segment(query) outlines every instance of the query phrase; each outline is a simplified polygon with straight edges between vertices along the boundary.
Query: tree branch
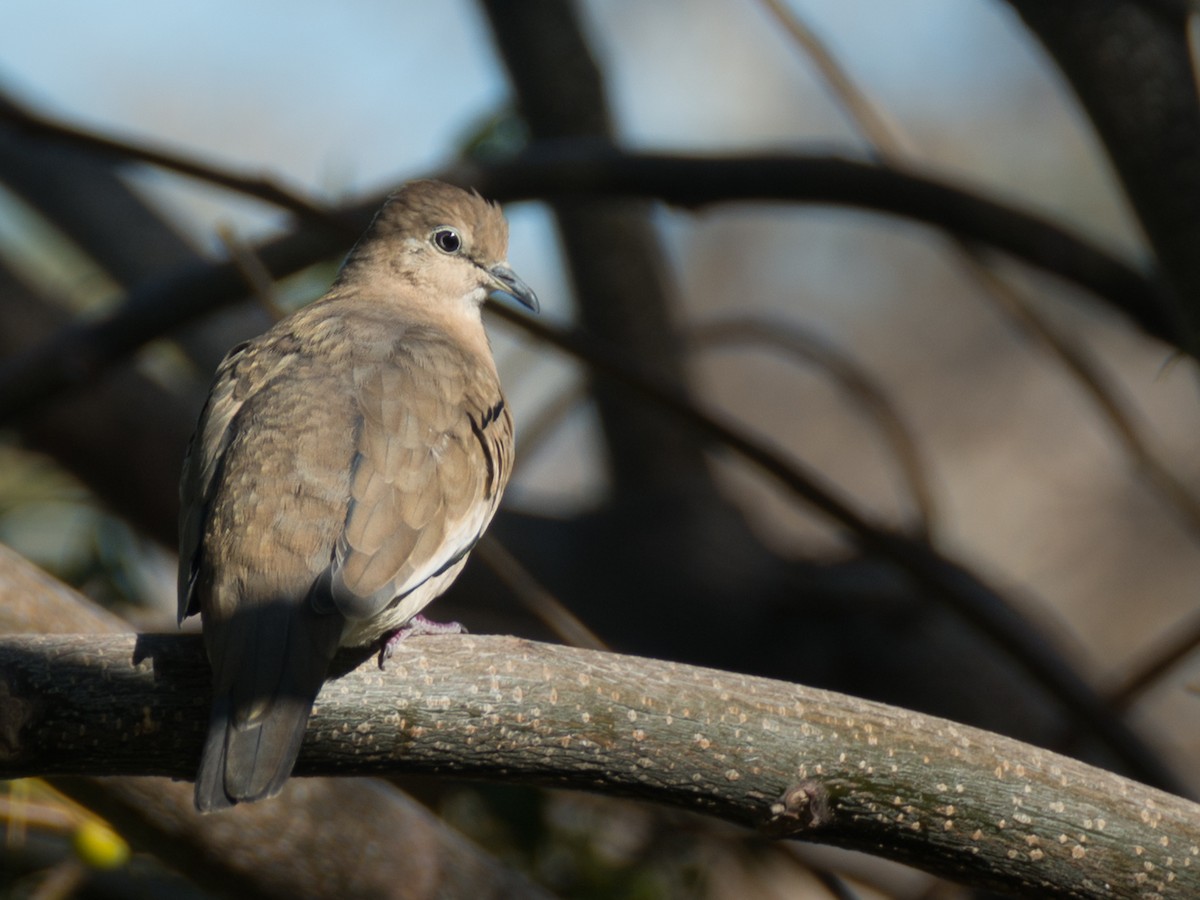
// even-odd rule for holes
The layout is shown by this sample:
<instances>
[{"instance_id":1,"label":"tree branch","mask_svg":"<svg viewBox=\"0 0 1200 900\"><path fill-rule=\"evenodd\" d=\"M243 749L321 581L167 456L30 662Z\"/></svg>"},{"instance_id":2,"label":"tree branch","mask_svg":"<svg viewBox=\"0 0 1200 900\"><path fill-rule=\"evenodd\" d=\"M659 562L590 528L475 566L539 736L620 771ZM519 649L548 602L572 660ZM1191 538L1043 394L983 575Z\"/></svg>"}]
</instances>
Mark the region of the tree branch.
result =
<instances>
[{"instance_id":1,"label":"tree branch","mask_svg":"<svg viewBox=\"0 0 1200 900\"><path fill-rule=\"evenodd\" d=\"M806 363L822 371L875 426L891 451L910 495L916 516L913 526L904 530L914 537L931 543L935 528L935 503L927 465L915 435L884 387L848 353L843 352L814 332L795 324L772 317L736 314L703 322L688 329L684 335L692 349L715 349L746 344L755 349L774 349L798 363Z\"/></svg>"},{"instance_id":2,"label":"tree branch","mask_svg":"<svg viewBox=\"0 0 1200 900\"><path fill-rule=\"evenodd\" d=\"M1133 421L1128 402L1119 396L1115 382L1085 348L1051 323L1024 296L994 269L977 246L957 238L950 241L957 260L999 310L1027 335L1041 343L1086 392L1150 483L1181 517L1186 526L1200 533L1200 506L1187 487L1154 454ZM827 45L806 25L798 14L778 0L760 0L784 30L796 41L822 76L828 88L884 163L903 166L906 160L918 157L902 130L891 122L855 81Z\"/></svg>"},{"instance_id":3,"label":"tree branch","mask_svg":"<svg viewBox=\"0 0 1200 900\"><path fill-rule=\"evenodd\" d=\"M1048 221L949 182L913 166L882 165L837 156L757 155L718 157L628 153L601 143L579 140L536 144L514 161L481 167L464 162L444 176L477 186L482 193L507 201L591 196L652 198L673 206L696 209L724 203L750 201L844 205L903 217L945 230L954 237L976 242L1082 286L1131 318L1147 333L1188 350L1177 300L1156 273L1144 274L1108 253Z\"/></svg>"},{"instance_id":4,"label":"tree branch","mask_svg":"<svg viewBox=\"0 0 1200 900\"><path fill-rule=\"evenodd\" d=\"M690 392L678 330L678 296L657 229L652 225L652 208L647 201L611 203L601 196L547 198L557 223L563 255L576 301L578 322L588 332L624 348L658 374ZM609 146L617 140L603 71L592 53L577 4L548 0L481 0L480 8L488 18L495 46L508 74L518 110L535 141L579 139ZM683 528L721 527L733 541L735 531L746 532L746 525L717 490L702 450L687 435L645 407L631 407L603 380L589 387L600 426L614 504L639 503L645 508L688 508L690 513ZM692 552L693 543L683 541L681 552Z\"/></svg>"},{"instance_id":5,"label":"tree branch","mask_svg":"<svg viewBox=\"0 0 1200 900\"><path fill-rule=\"evenodd\" d=\"M1043 220L928 178L840 158L779 156L706 158L627 154L604 146L574 144L537 149L512 162L484 167L465 163L438 175L503 201L571 196L644 197L690 208L747 200L854 205L913 218L1005 252L1084 287L1134 319L1149 335L1182 344L1169 292L1160 283L1092 245ZM250 289L235 262L188 265L133 290L115 313L99 320L72 326L50 341L0 367L0 422L10 422L60 393L93 381L107 365L199 316L242 299ZM290 233L253 248L268 272L278 279L346 249L349 240L324 227L303 225ZM365 228L382 197L372 197L335 211L338 218Z\"/></svg>"},{"instance_id":6,"label":"tree branch","mask_svg":"<svg viewBox=\"0 0 1200 900\"><path fill-rule=\"evenodd\" d=\"M1200 107L1185 21L1194 4L1117 0L1059 0L1050 4L1036 0L1007 0L1052 57L1073 90L1101 140L1162 268L1163 275L1183 304L1191 330L1189 342L1194 341L1200 325L1200 255L1194 251L1200 239L1200 211L1193 199L1200 190Z\"/></svg>"},{"instance_id":7,"label":"tree branch","mask_svg":"<svg viewBox=\"0 0 1200 900\"><path fill-rule=\"evenodd\" d=\"M346 655L318 699L296 773L354 775L411 772L561 786L669 803L754 827L774 837L792 837L866 850L980 886L1075 897L1200 894L1200 806L1086 765L991 733L880 704L770 680L665 662L547 645L505 636L414 639L400 648L388 672ZM192 776L207 716L209 674L199 637L149 635L0 637L1 777L61 773Z\"/></svg>"},{"instance_id":8,"label":"tree branch","mask_svg":"<svg viewBox=\"0 0 1200 900\"><path fill-rule=\"evenodd\" d=\"M316 202L266 177L235 174L186 156L72 127L36 114L10 99L0 100L0 127L15 133L64 144L90 152L98 157L145 163L209 183L287 210L315 224L344 232L352 241L357 235L356 222L342 220Z\"/></svg>"},{"instance_id":9,"label":"tree branch","mask_svg":"<svg viewBox=\"0 0 1200 900\"><path fill-rule=\"evenodd\" d=\"M362 900L397 900L470 895L478 900L542 897L538 887L467 841L407 795L377 780L336 781L329 779L308 779L288 785L276 802L244 807L225 817L200 817L194 811L191 785L144 777L52 778L54 786L106 818L137 848L151 852L205 888L224 895L251 898L292 898L317 895ZM127 624L86 600L0 543L0 632L65 632L77 629L106 634L126 630ZM366 819L382 833L403 835L410 852L377 855L364 867L363 848L347 840ZM15 673L0 662L0 758L9 756L16 727L11 695L5 692Z\"/></svg>"}]
</instances>

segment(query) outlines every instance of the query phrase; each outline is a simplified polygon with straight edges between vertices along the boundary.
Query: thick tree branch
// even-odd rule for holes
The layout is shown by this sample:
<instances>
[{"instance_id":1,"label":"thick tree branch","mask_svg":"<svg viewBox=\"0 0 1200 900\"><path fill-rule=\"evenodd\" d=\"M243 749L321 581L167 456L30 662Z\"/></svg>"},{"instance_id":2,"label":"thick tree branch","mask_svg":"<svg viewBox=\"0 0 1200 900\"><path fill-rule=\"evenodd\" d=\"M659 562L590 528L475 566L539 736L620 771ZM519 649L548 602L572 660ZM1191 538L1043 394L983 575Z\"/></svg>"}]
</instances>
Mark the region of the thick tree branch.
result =
<instances>
[{"instance_id":1,"label":"thick tree branch","mask_svg":"<svg viewBox=\"0 0 1200 900\"><path fill-rule=\"evenodd\" d=\"M319 695L297 774L379 774L403 771L572 787L669 803L748 825L777 837L795 837L870 851L977 885L1073 897L1196 896L1200 891L1200 806L1077 762L997 735L876 703L770 680L665 662L559 647L505 637L458 636L412 640L399 650L388 672L343 656L343 671ZM4 712L0 774L150 774L191 777L207 717L209 673L198 636L13 636L0 639L0 699Z\"/></svg>"},{"instance_id":2,"label":"thick tree branch","mask_svg":"<svg viewBox=\"0 0 1200 900\"><path fill-rule=\"evenodd\" d=\"M372 900L400 900L469 895L480 899L541 897L538 888L452 831L419 804L394 788L371 779L344 781L311 778L288 786L277 802L243 808L226 817L201 817L194 811L191 785L147 777L53 778L53 785L108 819L139 849L151 852L203 886L224 895L253 898L288 898L319 896ZM121 620L93 605L0 544L0 632L64 632L72 629L111 634L127 627ZM383 834L403 835L407 852L376 855L364 866L364 849L346 840L357 832L366 818ZM13 698L0 687L0 756L6 755L15 723ZM10 670L0 662L0 684L7 683Z\"/></svg>"}]
</instances>

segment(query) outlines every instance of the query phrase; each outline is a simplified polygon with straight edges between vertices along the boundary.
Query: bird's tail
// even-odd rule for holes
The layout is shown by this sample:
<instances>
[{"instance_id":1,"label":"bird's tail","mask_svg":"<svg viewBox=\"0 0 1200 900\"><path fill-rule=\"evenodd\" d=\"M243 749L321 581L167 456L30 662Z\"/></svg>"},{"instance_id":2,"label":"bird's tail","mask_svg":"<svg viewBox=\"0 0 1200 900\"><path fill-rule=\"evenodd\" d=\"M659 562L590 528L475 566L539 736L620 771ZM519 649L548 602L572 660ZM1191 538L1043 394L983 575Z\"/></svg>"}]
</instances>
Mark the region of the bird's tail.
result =
<instances>
[{"instance_id":1,"label":"bird's tail","mask_svg":"<svg viewBox=\"0 0 1200 900\"><path fill-rule=\"evenodd\" d=\"M317 614L308 603L293 599L271 603L247 602L243 597L231 619L220 623L211 631L205 622L205 635L214 672L214 702L195 786L195 806L204 813L277 795L293 770L315 698L320 690L339 641L344 621L339 614Z\"/></svg>"}]
</instances>

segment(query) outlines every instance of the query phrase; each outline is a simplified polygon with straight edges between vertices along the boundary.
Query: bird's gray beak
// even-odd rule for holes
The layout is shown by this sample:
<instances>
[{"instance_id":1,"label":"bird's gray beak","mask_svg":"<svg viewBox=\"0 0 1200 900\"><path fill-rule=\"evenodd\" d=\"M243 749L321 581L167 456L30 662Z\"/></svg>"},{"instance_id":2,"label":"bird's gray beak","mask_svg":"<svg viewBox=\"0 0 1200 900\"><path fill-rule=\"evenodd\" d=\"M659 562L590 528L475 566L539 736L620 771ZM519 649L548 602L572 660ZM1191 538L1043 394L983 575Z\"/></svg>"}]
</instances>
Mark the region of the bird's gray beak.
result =
<instances>
[{"instance_id":1,"label":"bird's gray beak","mask_svg":"<svg viewBox=\"0 0 1200 900\"><path fill-rule=\"evenodd\" d=\"M488 269L495 282L495 291L506 294L535 313L540 311L540 305L535 292L506 265L498 264Z\"/></svg>"}]
</instances>

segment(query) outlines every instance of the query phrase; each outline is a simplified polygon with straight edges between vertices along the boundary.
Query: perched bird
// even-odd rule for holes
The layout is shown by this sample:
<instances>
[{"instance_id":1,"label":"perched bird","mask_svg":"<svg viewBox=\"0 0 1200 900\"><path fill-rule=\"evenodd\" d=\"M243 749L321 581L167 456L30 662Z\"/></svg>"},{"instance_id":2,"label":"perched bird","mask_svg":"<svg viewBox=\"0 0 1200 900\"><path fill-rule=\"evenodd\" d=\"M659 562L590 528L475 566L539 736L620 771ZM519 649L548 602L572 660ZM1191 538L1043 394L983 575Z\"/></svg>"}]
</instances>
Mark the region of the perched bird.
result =
<instances>
[{"instance_id":1,"label":"perched bird","mask_svg":"<svg viewBox=\"0 0 1200 900\"><path fill-rule=\"evenodd\" d=\"M505 293L536 312L537 296L507 265L507 224L497 206L447 184L421 180L392 195L348 256L328 294L254 339L234 347L220 365L185 460L181 484L179 620L199 612L213 676L214 702L195 789L195 806L205 812L276 795L292 771L312 707L337 647L381 644L380 665L398 640L412 632L458 630L426 621L418 613L454 581L496 510L512 466L512 426L481 317L481 304L490 293Z\"/></svg>"}]
</instances>

